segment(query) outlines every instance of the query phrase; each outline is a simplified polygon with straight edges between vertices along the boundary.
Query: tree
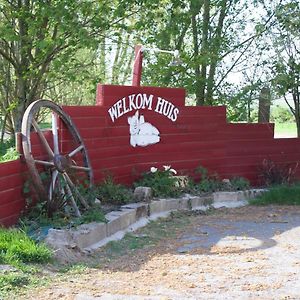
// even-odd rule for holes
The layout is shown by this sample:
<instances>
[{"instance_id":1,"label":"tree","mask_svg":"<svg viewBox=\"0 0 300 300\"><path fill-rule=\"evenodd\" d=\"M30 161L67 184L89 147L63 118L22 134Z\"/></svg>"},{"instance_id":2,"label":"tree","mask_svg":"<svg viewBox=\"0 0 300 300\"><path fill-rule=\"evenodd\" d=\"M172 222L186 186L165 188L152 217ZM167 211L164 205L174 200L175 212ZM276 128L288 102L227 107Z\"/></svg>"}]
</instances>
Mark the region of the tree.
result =
<instances>
[{"instance_id":1,"label":"tree","mask_svg":"<svg viewBox=\"0 0 300 300\"><path fill-rule=\"evenodd\" d=\"M4 72L1 76L1 105L13 133L19 131L23 114L27 106L33 101L43 96L49 88L49 82L57 81L55 77L65 73L72 76L71 72L67 72L69 67L75 72L75 67L78 62L78 51L84 49L96 49L108 28L112 33L128 14L133 14L137 12L130 9L131 2L121 0L117 1L88 1L66 0L46 0L42 1L28 0L0 0L0 67Z\"/></svg>"},{"instance_id":2,"label":"tree","mask_svg":"<svg viewBox=\"0 0 300 300\"><path fill-rule=\"evenodd\" d=\"M297 0L292 0L279 5L276 10L277 26L273 32L273 45L277 55L277 59L273 65L273 70L274 74L273 83L279 95L284 98L292 113L295 119L297 127L297 134L300 138L300 4ZM293 105L287 100L290 95L292 99Z\"/></svg>"},{"instance_id":3,"label":"tree","mask_svg":"<svg viewBox=\"0 0 300 300\"><path fill-rule=\"evenodd\" d=\"M272 25L274 21L274 11L269 11L264 14L252 14L248 11L255 11L258 5L262 6L261 1L209 0L166 0L163 5L150 13L151 20L140 43L154 45L162 49L179 49L184 65L173 69L166 67L171 58L164 54L160 54L155 57L146 53L144 58L148 59L143 78L145 84L154 85L184 86L187 90L188 95L194 99L197 105L209 105L223 103L240 107L247 113L238 114L245 120L250 120L250 106L253 96L259 94L258 89L265 84L252 74L246 74L251 80L251 87L248 81L234 88L229 79L230 75L236 73L240 78L245 70L256 68L256 64L260 63L260 70L252 73L261 73L265 59L261 60L254 56L260 54L256 48L258 44L263 48L263 37ZM243 95L243 99L237 99L237 95Z\"/></svg>"}]
</instances>

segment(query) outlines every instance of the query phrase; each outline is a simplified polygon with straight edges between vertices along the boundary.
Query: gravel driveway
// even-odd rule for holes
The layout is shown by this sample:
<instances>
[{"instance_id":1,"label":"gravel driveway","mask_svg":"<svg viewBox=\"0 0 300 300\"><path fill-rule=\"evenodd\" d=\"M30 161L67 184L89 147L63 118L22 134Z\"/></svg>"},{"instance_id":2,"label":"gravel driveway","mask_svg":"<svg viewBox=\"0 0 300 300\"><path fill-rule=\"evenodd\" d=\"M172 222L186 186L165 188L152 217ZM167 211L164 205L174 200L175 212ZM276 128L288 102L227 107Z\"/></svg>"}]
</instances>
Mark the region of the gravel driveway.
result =
<instances>
[{"instance_id":1,"label":"gravel driveway","mask_svg":"<svg viewBox=\"0 0 300 300\"><path fill-rule=\"evenodd\" d=\"M33 291L25 295L24 299L74 299L78 300L127 299L176 299L180 300L191 299L300 299L300 207L256 207L248 206L243 208L229 209L219 209L211 214L186 216L190 220L187 224L178 229L172 237L167 236L154 246L136 250L109 261L97 268L88 268L83 272L55 279L48 287ZM143 236L143 229L135 233ZM173 230L170 226L169 233Z\"/></svg>"}]
</instances>

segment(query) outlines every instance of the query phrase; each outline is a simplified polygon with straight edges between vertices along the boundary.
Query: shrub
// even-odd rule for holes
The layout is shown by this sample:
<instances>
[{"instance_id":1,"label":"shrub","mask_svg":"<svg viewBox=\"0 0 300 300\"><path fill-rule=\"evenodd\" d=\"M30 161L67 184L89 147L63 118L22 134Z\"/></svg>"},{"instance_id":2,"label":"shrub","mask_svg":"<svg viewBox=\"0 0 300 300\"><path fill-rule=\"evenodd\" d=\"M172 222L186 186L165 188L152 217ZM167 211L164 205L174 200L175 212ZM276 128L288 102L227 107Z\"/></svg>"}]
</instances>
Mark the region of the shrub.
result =
<instances>
[{"instance_id":1,"label":"shrub","mask_svg":"<svg viewBox=\"0 0 300 300\"><path fill-rule=\"evenodd\" d=\"M151 167L149 172L142 174L142 178L134 184L135 187L140 186L148 187L152 188L154 197L171 197L178 196L181 192L182 189L176 184L178 180L173 176L177 174L176 170L172 169L171 166L163 166L163 171L155 167Z\"/></svg>"}]
</instances>

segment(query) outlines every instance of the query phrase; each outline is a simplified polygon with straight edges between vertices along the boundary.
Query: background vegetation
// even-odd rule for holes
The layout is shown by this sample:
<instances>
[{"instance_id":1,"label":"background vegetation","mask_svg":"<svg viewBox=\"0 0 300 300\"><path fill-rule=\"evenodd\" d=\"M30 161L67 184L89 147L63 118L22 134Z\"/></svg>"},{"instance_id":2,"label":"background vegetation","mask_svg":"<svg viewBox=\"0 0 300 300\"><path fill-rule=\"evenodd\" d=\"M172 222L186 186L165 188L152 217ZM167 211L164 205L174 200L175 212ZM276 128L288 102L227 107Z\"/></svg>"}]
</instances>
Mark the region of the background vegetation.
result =
<instances>
[{"instance_id":1,"label":"background vegetation","mask_svg":"<svg viewBox=\"0 0 300 300\"><path fill-rule=\"evenodd\" d=\"M169 54L145 52L144 68L142 84L147 85L172 86L182 86L186 88L189 102L198 105L226 104L228 108L228 119L234 121L257 121L253 112L257 110L257 100L263 87L270 88L272 101L281 98L286 101L293 120L297 126L299 135L300 122L299 93L300 5L298 0L138 0L86 1L65 0L49 1L19 0L0 0L0 102L1 138L19 131L23 113L28 105L33 101L40 98L49 98L57 102L67 104L94 104L96 83L130 84L134 45L140 43L149 47L180 51L182 66L168 67L172 58Z\"/></svg>"}]
</instances>

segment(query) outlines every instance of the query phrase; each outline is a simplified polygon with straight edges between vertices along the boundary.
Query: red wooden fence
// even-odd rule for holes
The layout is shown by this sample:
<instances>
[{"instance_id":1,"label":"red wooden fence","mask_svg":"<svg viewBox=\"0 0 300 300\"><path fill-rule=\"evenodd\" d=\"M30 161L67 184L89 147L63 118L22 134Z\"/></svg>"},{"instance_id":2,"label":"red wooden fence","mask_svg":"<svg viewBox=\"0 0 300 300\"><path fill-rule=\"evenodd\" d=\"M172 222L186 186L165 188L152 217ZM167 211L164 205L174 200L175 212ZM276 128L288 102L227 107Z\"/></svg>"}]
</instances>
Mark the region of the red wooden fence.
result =
<instances>
[{"instance_id":1,"label":"red wooden fence","mask_svg":"<svg viewBox=\"0 0 300 300\"><path fill-rule=\"evenodd\" d=\"M296 138L286 139L274 139L274 124L232 124L226 122L226 110L225 106L211 107L191 107L185 106L185 90L169 88L99 85L97 91L96 106L72 106L64 107L65 111L69 114L77 127L87 146L96 182L100 182L108 172L113 175L116 181L129 184L133 182L142 172L148 171L151 166L161 167L165 165L170 165L182 174L189 174L200 165L206 167L209 171L218 173L221 178L231 178L235 176L242 176L248 178L254 184L259 184L259 168L262 164L263 159L270 159L279 164L296 163L300 161L300 139ZM5 225L13 224L17 219L24 205L22 190L26 168L21 160L8 163L0 164L0 222ZM131 142L129 121L135 114L139 110L139 116L143 115L149 129L154 126L160 132L159 142L143 147L138 145L132 146ZM61 143L68 146L68 138ZM300 179L300 172L296 173Z\"/></svg>"}]
</instances>

